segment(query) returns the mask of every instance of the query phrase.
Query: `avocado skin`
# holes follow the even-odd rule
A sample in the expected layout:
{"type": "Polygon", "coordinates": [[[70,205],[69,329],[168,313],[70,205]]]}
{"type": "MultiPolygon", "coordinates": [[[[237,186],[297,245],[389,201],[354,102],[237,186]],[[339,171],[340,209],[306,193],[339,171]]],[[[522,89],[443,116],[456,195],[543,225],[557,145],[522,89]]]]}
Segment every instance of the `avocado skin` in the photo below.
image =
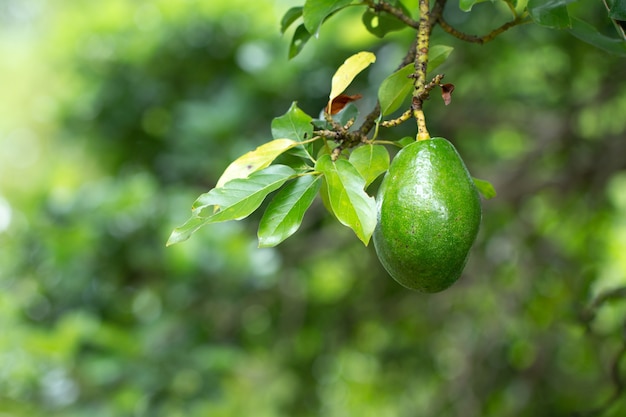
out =
{"type": "Polygon", "coordinates": [[[467,261],[469,251],[477,235],[481,220],[481,204],[478,192],[466,167],[453,145],[444,138],[433,138],[408,144],[395,157],[378,191],[378,221],[373,237],[376,252],[384,268],[398,283],[410,289],[430,293],[442,291],[458,280],[467,261]]]}

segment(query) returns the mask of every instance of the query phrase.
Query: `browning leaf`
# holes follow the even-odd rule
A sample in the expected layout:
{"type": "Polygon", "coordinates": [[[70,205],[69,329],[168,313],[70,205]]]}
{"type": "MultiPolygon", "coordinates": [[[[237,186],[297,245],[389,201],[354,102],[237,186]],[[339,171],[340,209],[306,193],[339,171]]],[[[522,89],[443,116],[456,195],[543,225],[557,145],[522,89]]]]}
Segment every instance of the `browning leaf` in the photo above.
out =
{"type": "Polygon", "coordinates": [[[326,110],[329,114],[333,115],[338,113],[349,103],[357,100],[363,97],[361,94],[350,95],[340,94],[331,101],[327,106],[326,110]]]}
{"type": "Polygon", "coordinates": [[[454,90],[455,86],[452,84],[443,84],[441,85],[442,91],[442,96],[444,103],[446,106],[450,104],[451,100],[451,95],[454,90]]]}

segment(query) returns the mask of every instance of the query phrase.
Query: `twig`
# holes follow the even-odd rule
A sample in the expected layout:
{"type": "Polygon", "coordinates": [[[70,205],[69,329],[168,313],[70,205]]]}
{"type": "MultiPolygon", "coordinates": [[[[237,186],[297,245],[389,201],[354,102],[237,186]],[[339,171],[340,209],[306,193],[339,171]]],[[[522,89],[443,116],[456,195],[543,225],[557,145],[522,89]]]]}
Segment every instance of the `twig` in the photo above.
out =
{"type": "MultiPolygon", "coordinates": [[[[413,115],[413,109],[409,109],[400,116],[395,119],[384,121],[380,123],[381,126],[386,128],[398,126],[400,124],[410,119],[413,115]]],[[[433,80],[424,86],[424,90],[419,98],[423,101],[427,99],[430,93],[430,91],[440,84],[442,79],[444,78],[444,74],[437,74],[433,79],[433,80]]]]}
{"type": "Polygon", "coordinates": [[[513,20],[507,22],[483,36],[479,36],[467,34],[456,29],[444,20],[443,16],[439,15],[437,22],[445,32],[461,40],[472,43],[483,44],[494,39],[497,36],[511,28],[523,24],[530,22],[523,17],[517,17],[513,20]]]}
{"type": "Polygon", "coordinates": [[[380,115],[381,108],[379,101],[374,108],[365,118],[362,124],[358,130],[361,135],[367,135],[375,125],[377,120],[380,115]]]}
{"type": "Polygon", "coordinates": [[[331,156],[335,161],[338,157],[343,149],[354,147],[362,143],[367,143],[369,140],[366,135],[362,135],[359,131],[353,132],[349,131],[335,122],[333,125],[333,130],[329,130],[325,129],[321,130],[316,130],[313,132],[317,138],[322,137],[320,138],[330,139],[338,144],[333,150],[331,156]]]}
{"type": "Polygon", "coordinates": [[[395,7],[388,3],[384,1],[375,2],[372,0],[366,0],[365,3],[377,13],[383,11],[391,15],[404,23],[408,26],[417,29],[419,25],[419,23],[410,17],[405,14],[402,9],[395,7]]]}
{"type": "Polygon", "coordinates": [[[381,126],[387,128],[391,127],[395,127],[408,120],[412,117],[413,113],[412,109],[408,109],[410,110],[405,111],[402,115],[395,119],[384,121],[380,123],[381,126]]]}

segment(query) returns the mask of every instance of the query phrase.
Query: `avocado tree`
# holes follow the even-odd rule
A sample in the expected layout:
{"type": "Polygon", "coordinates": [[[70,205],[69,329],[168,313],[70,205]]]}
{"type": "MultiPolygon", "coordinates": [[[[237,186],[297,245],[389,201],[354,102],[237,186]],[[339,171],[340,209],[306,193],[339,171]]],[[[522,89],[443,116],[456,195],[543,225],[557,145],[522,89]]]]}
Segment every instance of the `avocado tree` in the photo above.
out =
{"type": "MultiPolygon", "coordinates": [[[[496,195],[490,182],[471,177],[454,147],[445,139],[432,140],[423,106],[433,91],[439,91],[446,105],[451,102],[455,84],[443,82],[444,74],[435,72],[452,52],[452,47],[441,44],[431,45],[430,38],[434,28],[439,27],[449,35],[464,41],[482,44],[519,25],[531,23],[570,33],[611,53],[626,55],[623,21],[626,17],[626,2],[603,3],[609,13],[604,23],[612,22],[614,29],[611,38],[577,17],[571,1],[493,0],[493,6],[507,9],[510,19],[480,36],[464,33],[446,21],[445,13],[447,1],[420,0],[418,10],[410,11],[399,1],[310,0],[285,12],[280,26],[283,32],[300,20],[290,45],[290,58],[297,55],[330,17],[349,7],[363,8],[362,21],[367,30],[381,38],[394,31],[409,27],[415,31],[415,37],[398,67],[380,83],[376,105],[356,126],[358,111],[352,102],[361,98],[361,94],[344,94],[352,81],[377,58],[373,53],[365,51],[354,53],[338,68],[331,81],[328,102],[318,119],[306,113],[294,102],[286,113],[272,121],[273,139],[237,159],[228,166],[213,189],[199,197],[193,204],[191,218],[171,234],[168,245],[183,241],[203,226],[223,221],[244,219],[259,208],[267,196],[278,190],[266,208],[258,229],[259,247],[277,246],[298,230],[305,214],[316,196],[320,195],[328,211],[342,224],[349,227],[366,246],[374,235],[375,247],[384,266],[394,278],[407,287],[432,292],[444,290],[459,277],[477,233],[481,215],[477,190],[487,199],[496,195]],[[412,120],[416,125],[416,136],[389,141],[387,130],[412,120]],[[406,148],[395,161],[375,198],[373,183],[390,169],[390,153],[386,146],[406,148]]],[[[460,9],[470,14],[477,0],[459,2],[460,9]]]]}
{"type": "MultiPolygon", "coordinates": [[[[497,40],[500,35],[521,25],[532,25],[569,34],[610,54],[626,57],[626,2],[619,0],[598,2],[592,5],[570,0],[492,0],[490,5],[477,5],[485,0],[463,0],[456,2],[420,0],[417,9],[409,9],[401,0],[306,0],[304,4],[287,10],[280,24],[283,33],[294,27],[288,53],[290,58],[297,56],[325,27],[330,18],[341,19],[341,11],[360,8],[364,27],[382,41],[396,31],[409,28],[414,31],[413,43],[407,44],[405,54],[378,86],[373,108],[360,115],[356,102],[364,97],[359,91],[347,92],[353,81],[378,58],[373,52],[355,50],[336,71],[328,85],[328,102],[319,114],[308,114],[294,101],[286,113],[271,120],[272,139],[233,161],[225,170],[213,189],[199,196],[193,204],[191,217],[170,235],[168,246],[184,241],[204,226],[220,222],[244,219],[261,207],[264,211],[258,227],[259,247],[272,247],[280,244],[297,231],[314,199],[319,196],[330,215],[353,232],[366,247],[372,238],[379,259],[389,274],[403,286],[425,292],[437,292],[446,289],[458,279],[467,261],[469,251],[476,237],[481,219],[480,194],[486,199],[496,197],[496,191],[489,181],[472,177],[453,144],[460,138],[442,139],[440,133],[430,131],[427,102],[433,96],[440,96],[446,106],[452,103],[455,88],[464,89],[438,71],[455,49],[444,42],[431,43],[433,31],[438,30],[457,40],[480,45],[497,40]],[[467,33],[445,18],[451,8],[463,10],[468,20],[491,7],[504,21],[485,28],[482,34],[467,33]],[[413,123],[413,135],[394,138],[393,129],[413,123]],[[599,10],[601,18],[587,20],[590,7],[597,18],[599,10]]],[[[589,413],[596,414],[607,410],[623,393],[625,384],[620,374],[620,366],[626,351],[623,347],[612,359],[613,391],[602,405],[589,413]]],[[[623,288],[599,296],[585,313],[587,324],[591,322],[598,306],[621,295],[623,288]]],[[[472,71],[468,68],[454,67],[454,71],[472,71]]]]}

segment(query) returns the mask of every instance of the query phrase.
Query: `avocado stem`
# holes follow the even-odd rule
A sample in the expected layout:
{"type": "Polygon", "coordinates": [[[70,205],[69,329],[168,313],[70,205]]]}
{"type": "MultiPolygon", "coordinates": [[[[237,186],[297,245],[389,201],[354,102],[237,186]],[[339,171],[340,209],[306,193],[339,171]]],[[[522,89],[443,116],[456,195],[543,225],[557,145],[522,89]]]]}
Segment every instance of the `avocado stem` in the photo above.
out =
{"type": "Polygon", "coordinates": [[[419,7],[420,15],[416,41],[415,72],[413,76],[415,80],[413,93],[412,104],[413,115],[416,120],[418,130],[417,141],[431,139],[426,126],[425,116],[422,109],[423,99],[427,96],[426,87],[426,75],[428,63],[429,41],[431,29],[429,0],[419,0],[419,7]]]}
{"type": "Polygon", "coordinates": [[[426,122],[424,113],[422,109],[422,102],[419,98],[413,97],[413,105],[412,103],[413,114],[416,120],[418,129],[417,138],[416,136],[417,141],[430,139],[430,135],[428,131],[426,126],[426,122]]]}

